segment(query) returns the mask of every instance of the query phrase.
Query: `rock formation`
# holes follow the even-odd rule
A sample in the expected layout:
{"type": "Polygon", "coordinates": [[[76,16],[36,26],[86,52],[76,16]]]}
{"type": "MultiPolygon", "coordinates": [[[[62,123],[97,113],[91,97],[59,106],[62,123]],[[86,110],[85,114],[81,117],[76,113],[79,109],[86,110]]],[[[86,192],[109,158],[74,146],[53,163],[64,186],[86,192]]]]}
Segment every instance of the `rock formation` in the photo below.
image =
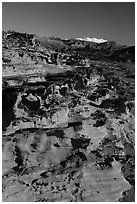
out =
{"type": "Polygon", "coordinates": [[[135,140],[134,136],[135,132],[135,116],[134,111],[135,106],[134,53],[129,55],[130,48],[119,48],[121,53],[123,52],[122,57],[116,58],[116,48],[106,49],[102,53],[90,44],[87,50],[83,47],[82,49],[72,47],[76,40],[66,40],[41,38],[31,34],[25,34],[13,32],[7,33],[3,31],[3,51],[2,106],[2,128],[3,130],[2,141],[3,160],[2,165],[3,175],[2,179],[3,185],[3,201],[8,202],[96,202],[134,201],[135,191],[135,140]],[[128,49],[129,52],[122,51],[124,49],[128,49]],[[129,56],[129,60],[127,61],[125,56],[129,56]],[[115,58],[115,62],[111,58],[115,58]]]}

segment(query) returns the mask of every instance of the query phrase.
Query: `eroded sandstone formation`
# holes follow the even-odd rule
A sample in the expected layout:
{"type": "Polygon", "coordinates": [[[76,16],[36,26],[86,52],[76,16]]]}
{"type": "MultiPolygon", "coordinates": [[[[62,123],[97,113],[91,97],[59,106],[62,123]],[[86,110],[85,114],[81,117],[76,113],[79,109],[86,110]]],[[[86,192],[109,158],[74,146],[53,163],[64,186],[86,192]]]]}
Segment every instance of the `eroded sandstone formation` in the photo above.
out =
{"type": "MultiPolygon", "coordinates": [[[[12,57],[11,61],[5,62],[3,74],[2,109],[2,125],[3,131],[2,142],[3,160],[2,164],[3,176],[3,201],[14,202],[56,202],[60,201],[77,202],[96,202],[134,201],[135,177],[135,155],[134,148],[135,144],[134,139],[135,128],[134,123],[134,78],[130,76],[134,69],[133,64],[116,63],[96,61],[89,61],[91,66],[77,66],[73,67],[67,66],[60,67],[56,65],[56,61],[52,64],[48,63],[41,67],[37,64],[25,65],[26,69],[23,73],[18,71],[24,69],[24,61],[19,65],[15,65],[12,57]],[[15,67],[15,74],[10,75],[10,69],[9,64],[15,67]],[[30,73],[30,65],[33,72],[30,73]]],[[[21,53],[20,58],[25,57],[21,53]]],[[[12,69],[11,73],[14,73],[12,69]]]]}

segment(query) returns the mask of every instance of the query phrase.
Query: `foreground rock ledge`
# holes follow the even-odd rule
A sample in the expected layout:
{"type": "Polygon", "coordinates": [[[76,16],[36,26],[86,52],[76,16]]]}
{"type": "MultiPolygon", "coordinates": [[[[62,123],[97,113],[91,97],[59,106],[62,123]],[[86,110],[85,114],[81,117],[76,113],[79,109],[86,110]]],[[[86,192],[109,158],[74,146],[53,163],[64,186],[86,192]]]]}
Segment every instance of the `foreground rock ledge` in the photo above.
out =
{"type": "Polygon", "coordinates": [[[8,72],[3,74],[3,89],[2,93],[3,107],[2,119],[3,133],[3,164],[3,201],[8,202],[51,202],[66,201],[70,202],[75,201],[90,202],[95,201],[99,202],[104,201],[112,202],[119,201],[134,201],[134,188],[135,184],[134,171],[134,160],[135,156],[134,147],[134,81],[129,85],[123,76],[123,78],[118,77],[121,70],[117,74],[113,70],[113,63],[108,71],[108,65],[100,67],[97,63],[89,67],[76,67],[72,68],[67,66],[62,68],[52,65],[45,67],[36,68],[34,73],[29,70],[24,73],[19,74],[19,69],[15,74],[8,72]]]}

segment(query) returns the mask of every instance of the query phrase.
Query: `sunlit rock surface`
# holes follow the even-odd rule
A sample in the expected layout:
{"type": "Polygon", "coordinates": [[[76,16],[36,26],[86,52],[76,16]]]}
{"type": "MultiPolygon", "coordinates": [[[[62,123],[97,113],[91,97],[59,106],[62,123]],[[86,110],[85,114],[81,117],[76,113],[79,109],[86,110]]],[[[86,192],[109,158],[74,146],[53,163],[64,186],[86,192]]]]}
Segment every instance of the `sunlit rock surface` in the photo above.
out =
{"type": "Polygon", "coordinates": [[[88,201],[95,202],[113,202],[117,201],[118,197],[121,197],[123,191],[124,191],[130,188],[131,187],[130,185],[124,178],[121,174],[121,166],[119,162],[114,161],[113,163],[112,161],[112,167],[111,167],[107,169],[100,170],[99,167],[98,167],[93,164],[90,165],[90,167],[84,168],[84,174],[81,180],[81,183],[83,191],[83,201],[88,202],[88,201]]]}

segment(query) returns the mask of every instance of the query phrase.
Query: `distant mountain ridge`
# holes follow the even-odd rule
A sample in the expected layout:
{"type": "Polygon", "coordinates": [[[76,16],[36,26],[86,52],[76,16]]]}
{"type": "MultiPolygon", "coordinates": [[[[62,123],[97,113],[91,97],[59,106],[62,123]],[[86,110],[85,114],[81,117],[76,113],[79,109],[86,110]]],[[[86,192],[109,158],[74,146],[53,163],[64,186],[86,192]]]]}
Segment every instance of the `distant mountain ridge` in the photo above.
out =
{"type": "Polygon", "coordinates": [[[83,37],[85,38],[76,38],[76,40],[86,41],[90,42],[99,43],[103,43],[108,41],[109,40],[100,39],[93,37],[94,38],[87,37],[83,37]]]}
{"type": "Polygon", "coordinates": [[[53,52],[61,53],[59,54],[68,58],[75,58],[76,63],[72,63],[75,65],[79,64],[78,63],[79,59],[83,59],[96,60],[124,62],[135,62],[135,46],[127,46],[119,45],[114,41],[110,41],[102,39],[92,38],[81,38],[63,39],[56,37],[50,37],[38,36],[34,34],[21,33],[19,32],[13,31],[9,31],[7,32],[3,31],[2,34],[2,40],[3,52],[8,52],[4,50],[11,49],[15,48],[17,53],[17,50],[21,50],[19,51],[23,53],[27,53],[30,55],[31,59],[38,59],[36,60],[38,63],[39,59],[38,58],[47,60],[46,52],[49,56],[53,52]]]}

